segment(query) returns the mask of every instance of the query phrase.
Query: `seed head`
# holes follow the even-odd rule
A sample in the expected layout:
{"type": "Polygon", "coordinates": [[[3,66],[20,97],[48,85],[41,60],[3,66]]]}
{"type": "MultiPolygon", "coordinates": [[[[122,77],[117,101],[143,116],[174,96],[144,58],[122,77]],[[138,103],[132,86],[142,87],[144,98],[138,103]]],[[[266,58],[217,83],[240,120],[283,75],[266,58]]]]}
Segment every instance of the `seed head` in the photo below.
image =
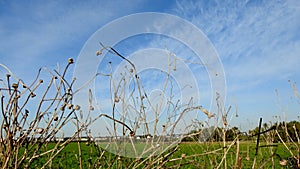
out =
{"type": "Polygon", "coordinates": [[[12,86],[15,90],[16,89],[18,88],[18,84],[17,83],[13,83],[12,86]]]}
{"type": "Polygon", "coordinates": [[[73,58],[69,58],[68,61],[69,64],[73,64],[74,62],[73,58]]]}
{"type": "Polygon", "coordinates": [[[17,130],[20,131],[23,129],[19,126],[17,126],[17,130]]]}
{"type": "Polygon", "coordinates": [[[74,110],[80,110],[80,106],[79,105],[75,105],[74,110]]]}
{"type": "Polygon", "coordinates": [[[57,115],[56,117],[55,115],[53,118],[54,121],[57,121],[58,119],[57,115]]]}
{"type": "Polygon", "coordinates": [[[136,132],[132,131],[129,133],[131,137],[135,136],[135,133],[136,132]]]}
{"type": "Polygon", "coordinates": [[[114,101],[117,103],[120,101],[118,96],[115,96],[114,101]]]}
{"type": "Polygon", "coordinates": [[[67,107],[69,109],[70,109],[74,106],[72,104],[68,104],[67,107]]]}
{"type": "Polygon", "coordinates": [[[35,130],[37,131],[36,132],[40,134],[42,134],[44,130],[43,128],[39,128],[35,130]]]}
{"type": "Polygon", "coordinates": [[[102,50],[98,50],[97,52],[96,50],[96,56],[98,56],[102,54],[102,50]]]}
{"type": "Polygon", "coordinates": [[[92,111],[94,110],[94,108],[91,104],[89,109],[92,111]]]}
{"type": "Polygon", "coordinates": [[[31,97],[33,98],[37,95],[35,93],[31,93],[31,97]]]}
{"type": "Polygon", "coordinates": [[[60,107],[60,110],[63,111],[65,110],[65,105],[64,105],[60,107]]]}

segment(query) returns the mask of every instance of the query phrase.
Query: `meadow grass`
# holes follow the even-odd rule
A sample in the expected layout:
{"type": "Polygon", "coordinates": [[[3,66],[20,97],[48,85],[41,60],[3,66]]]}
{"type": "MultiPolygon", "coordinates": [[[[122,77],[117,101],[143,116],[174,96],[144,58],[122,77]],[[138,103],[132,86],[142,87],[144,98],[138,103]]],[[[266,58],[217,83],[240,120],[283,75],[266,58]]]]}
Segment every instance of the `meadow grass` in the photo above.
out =
{"type": "MultiPolygon", "coordinates": [[[[221,161],[224,156],[224,151],[223,151],[226,147],[223,147],[223,143],[219,142],[211,142],[209,143],[182,143],[179,148],[177,152],[175,152],[172,158],[176,158],[180,157],[181,168],[214,168],[219,165],[221,161]]],[[[226,156],[227,168],[252,168],[253,163],[255,156],[255,151],[256,143],[251,141],[246,141],[244,142],[240,142],[239,146],[238,155],[237,153],[237,145],[233,145],[228,151],[226,156]],[[238,164],[237,161],[237,155],[238,157],[238,164]]],[[[258,153],[256,157],[256,166],[260,166],[264,168],[273,168],[271,167],[279,168],[284,167],[279,164],[281,159],[287,159],[291,156],[288,151],[285,149],[284,145],[280,143],[268,145],[267,143],[262,143],[259,149],[258,153]]],[[[176,165],[176,162],[170,165],[171,166],[176,165]]],[[[231,144],[227,143],[227,147],[231,144]]],[[[296,150],[293,151],[296,152],[296,150]]]]}
{"type": "MultiPolygon", "coordinates": [[[[200,143],[198,142],[184,142],[179,144],[177,150],[173,154],[163,161],[165,164],[161,165],[165,168],[216,168],[221,162],[224,155],[224,149],[228,149],[226,157],[226,164],[228,168],[251,168],[254,160],[256,158],[256,168],[262,167],[263,168],[289,168],[286,166],[281,166],[279,162],[283,159],[288,159],[290,156],[289,152],[285,148],[283,144],[278,143],[267,146],[267,143],[262,142],[257,155],[255,157],[255,149],[256,143],[253,141],[245,141],[239,143],[239,151],[237,155],[237,144],[230,147],[231,143],[227,143],[226,147],[223,147],[223,143],[219,142],[200,143]],[[238,159],[238,165],[236,160],[236,159],[238,159]]],[[[82,159],[82,168],[131,168],[135,163],[143,161],[145,158],[138,159],[119,156],[104,150],[100,147],[98,145],[86,142],[82,142],[80,143],[82,159]]],[[[48,166],[48,168],[79,168],[78,142],[70,142],[59,155],[58,154],[48,166]]],[[[44,156],[34,160],[30,167],[40,168],[45,163],[48,158],[44,156]]],[[[147,166],[149,161],[148,161],[136,168],[143,168],[147,166]]],[[[55,143],[49,143],[48,146],[54,146],[55,143]]],[[[158,161],[157,164],[158,165],[162,161],[158,161]]],[[[296,153],[296,149],[292,150],[296,153]]],[[[221,168],[225,168],[221,164],[221,168]]],[[[164,156],[167,152],[161,155],[164,156]]]]}

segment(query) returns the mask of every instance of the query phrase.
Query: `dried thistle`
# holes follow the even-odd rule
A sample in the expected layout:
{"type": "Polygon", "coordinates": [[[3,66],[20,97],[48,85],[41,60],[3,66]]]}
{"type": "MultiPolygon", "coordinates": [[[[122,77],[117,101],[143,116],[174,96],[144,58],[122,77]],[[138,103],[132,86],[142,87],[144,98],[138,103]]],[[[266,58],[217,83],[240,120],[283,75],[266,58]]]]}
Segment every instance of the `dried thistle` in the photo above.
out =
{"type": "Polygon", "coordinates": [[[23,129],[19,126],[17,126],[17,130],[20,131],[23,129]]]}
{"type": "Polygon", "coordinates": [[[43,128],[39,128],[37,130],[36,128],[36,132],[39,134],[42,134],[44,130],[43,128]]]}
{"type": "Polygon", "coordinates": [[[33,98],[37,95],[35,93],[31,93],[31,97],[33,98]]]}
{"type": "Polygon", "coordinates": [[[56,116],[54,116],[53,119],[54,121],[58,121],[58,117],[56,116]]]}
{"type": "Polygon", "coordinates": [[[135,135],[135,132],[134,131],[130,131],[129,135],[132,137],[136,136],[135,135]]]}
{"type": "Polygon", "coordinates": [[[120,100],[118,96],[115,96],[114,100],[117,104],[120,100]]]}
{"type": "Polygon", "coordinates": [[[73,58],[68,58],[68,62],[69,64],[73,64],[74,62],[73,58]]]}
{"type": "Polygon", "coordinates": [[[74,106],[71,104],[67,104],[67,108],[70,109],[74,106]]]}
{"type": "Polygon", "coordinates": [[[98,50],[97,52],[96,50],[96,56],[98,56],[102,54],[102,50],[98,50]]]}
{"type": "Polygon", "coordinates": [[[80,110],[80,106],[79,105],[75,105],[74,108],[74,110],[80,110]]]}
{"type": "Polygon", "coordinates": [[[91,104],[89,109],[92,111],[94,110],[94,108],[91,104]]]}
{"type": "Polygon", "coordinates": [[[15,90],[18,88],[18,84],[17,83],[13,83],[12,86],[15,90]]]}
{"type": "Polygon", "coordinates": [[[60,110],[63,111],[65,110],[65,105],[64,105],[60,107],[60,110]]]}

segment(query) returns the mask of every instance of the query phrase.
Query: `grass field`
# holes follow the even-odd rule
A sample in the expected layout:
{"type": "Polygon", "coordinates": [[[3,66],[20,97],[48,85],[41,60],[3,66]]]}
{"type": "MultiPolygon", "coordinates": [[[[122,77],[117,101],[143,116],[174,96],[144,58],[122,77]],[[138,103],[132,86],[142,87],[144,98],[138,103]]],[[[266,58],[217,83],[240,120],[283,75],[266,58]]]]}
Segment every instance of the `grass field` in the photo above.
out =
{"type": "MultiPolygon", "coordinates": [[[[134,158],[128,158],[116,155],[103,150],[102,148],[97,145],[84,142],[80,143],[81,155],[78,150],[78,142],[72,142],[66,146],[66,147],[59,155],[54,158],[48,167],[51,168],[79,168],[80,164],[80,154],[82,158],[82,167],[85,168],[144,168],[146,167],[151,168],[159,166],[166,168],[225,168],[225,164],[227,168],[251,168],[255,160],[255,168],[289,168],[288,166],[291,161],[288,160],[291,155],[284,145],[280,143],[266,146],[266,143],[261,143],[258,153],[255,157],[255,150],[256,144],[253,142],[247,141],[249,142],[239,142],[239,144],[233,144],[227,143],[225,147],[224,147],[223,143],[206,143],[188,142],[179,144],[178,147],[171,148],[170,150],[154,157],[146,157],[138,159],[134,158]],[[286,159],[287,165],[279,165],[286,159]],[[176,151],[171,151],[176,148],[176,151]]],[[[46,156],[36,159],[29,168],[40,168],[46,161],[47,157],[46,156]]],[[[293,145],[288,145],[291,149],[293,154],[297,152],[296,148],[293,148],[293,145]]]]}
{"type": "Polygon", "coordinates": [[[281,168],[281,165],[279,163],[281,159],[287,159],[290,157],[290,153],[285,148],[282,144],[276,144],[269,147],[263,147],[263,145],[258,149],[258,153],[255,157],[255,151],[256,143],[252,142],[241,142],[238,147],[236,144],[229,148],[230,144],[227,144],[227,148],[223,148],[223,143],[209,143],[205,144],[191,143],[181,144],[178,151],[174,153],[174,157],[179,157],[185,154],[185,158],[181,160],[182,167],[187,163],[186,168],[204,168],[213,168],[219,166],[221,168],[225,168],[225,161],[228,168],[240,167],[245,168],[251,168],[256,157],[256,164],[257,168],[261,167],[266,168],[272,168],[273,165],[276,168],[281,168]],[[226,159],[227,160],[223,159],[223,164],[220,165],[221,161],[224,156],[224,152],[227,152],[226,159]],[[187,164],[191,162],[191,165],[187,164]]]}

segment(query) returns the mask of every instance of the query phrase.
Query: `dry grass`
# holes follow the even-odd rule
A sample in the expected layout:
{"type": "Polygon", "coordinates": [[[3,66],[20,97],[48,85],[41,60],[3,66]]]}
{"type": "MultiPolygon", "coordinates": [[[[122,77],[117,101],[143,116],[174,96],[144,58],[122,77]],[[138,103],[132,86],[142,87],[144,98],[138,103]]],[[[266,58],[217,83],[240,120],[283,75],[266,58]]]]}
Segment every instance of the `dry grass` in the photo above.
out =
{"type": "MultiPolygon", "coordinates": [[[[101,44],[101,48],[95,55],[101,55],[104,50],[116,55],[129,64],[128,70],[119,81],[115,81],[112,70],[108,76],[112,85],[110,93],[112,102],[111,113],[99,113],[92,119],[90,115],[94,108],[92,102],[93,98],[91,88],[89,92],[89,112],[84,112],[79,108],[87,105],[74,105],[73,100],[78,89],[74,90],[73,85],[77,79],[68,80],[67,72],[69,67],[74,63],[73,59],[69,59],[64,69],[51,71],[46,68],[40,69],[37,76],[31,84],[26,84],[3,65],[0,66],[8,72],[5,79],[1,79],[0,95],[1,99],[0,164],[1,168],[32,168],[36,163],[37,159],[45,159],[38,166],[42,168],[52,168],[53,162],[57,162],[57,157],[61,155],[67,145],[72,141],[77,141],[76,151],[74,155],[78,161],[78,168],[99,168],[104,166],[118,168],[181,168],[186,166],[198,168],[243,168],[243,161],[248,161],[252,168],[263,168],[267,166],[276,167],[276,166],[300,168],[300,146],[299,131],[294,130],[297,136],[296,140],[292,140],[286,126],[280,126],[261,135],[262,140],[267,146],[264,150],[270,152],[264,161],[257,160],[258,154],[251,154],[250,146],[245,146],[242,133],[238,133],[232,141],[225,139],[231,127],[230,123],[232,116],[230,116],[231,106],[225,107],[220,96],[216,93],[218,112],[212,113],[190,100],[188,104],[180,104],[170,96],[167,102],[167,112],[169,121],[164,121],[162,127],[160,116],[163,112],[162,104],[165,100],[163,95],[158,104],[153,104],[149,98],[141,80],[133,63],[114,49],[101,44]],[[215,118],[220,126],[218,131],[221,138],[221,143],[204,143],[198,142],[185,152],[180,145],[182,139],[207,134],[206,129],[213,126],[204,127],[198,124],[204,124],[208,121],[197,122],[185,126],[187,131],[193,125],[199,127],[196,133],[191,133],[178,138],[166,139],[167,134],[172,136],[176,133],[175,129],[180,123],[186,112],[201,111],[209,118],[215,118]],[[112,128],[106,128],[111,134],[111,142],[101,148],[96,143],[89,132],[89,127],[100,118],[105,118],[112,122],[112,128]],[[278,137],[288,156],[283,158],[272,145],[275,137],[278,137]],[[156,118],[150,124],[145,107],[146,103],[154,113],[156,118]],[[122,88],[126,87],[125,81],[129,81],[133,81],[133,89],[128,93],[123,92],[122,88]],[[147,136],[146,141],[140,144],[136,139],[137,132],[147,136]],[[73,128],[73,133],[66,139],[64,133],[65,128],[73,128]],[[128,146],[134,158],[122,157],[123,152],[128,152],[128,146]],[[87,144],[93,148],[87,149],[82,143],[83,136],[88,139],[87,144]],[[49,78],[45,80],[40,79],[41,72],[47,73],[49,78]],[[116,104],[121,105],[120,116],[117,116],[116,104]],[[88,151],[92,154],[87,159],[84,154],[88,151]],[[206,164],[199,162],[202,158],[207,160],[206,164]],[[134,117],[129,113],[134,111],[134,117]],[[279,132],[279,127],[285,132],[279,132]],[[275,163],[279,157],[279,164],[275,163]],[[107,151],[115,153],[110,155],[107,151]],[[289,139],[284,141],[283,137],[289,139]]],[[[167,92],[170,81],[170,71],[177,71],[172,69],[177,64],[170,59],[168,64],[169,68],[162,91],[167,92]]],[[[299,100],[299,93],[295,84],[291,84],[296,96],[299,100]]],[[[256,148],[260,149],[258,141],[256,148]]]]}

